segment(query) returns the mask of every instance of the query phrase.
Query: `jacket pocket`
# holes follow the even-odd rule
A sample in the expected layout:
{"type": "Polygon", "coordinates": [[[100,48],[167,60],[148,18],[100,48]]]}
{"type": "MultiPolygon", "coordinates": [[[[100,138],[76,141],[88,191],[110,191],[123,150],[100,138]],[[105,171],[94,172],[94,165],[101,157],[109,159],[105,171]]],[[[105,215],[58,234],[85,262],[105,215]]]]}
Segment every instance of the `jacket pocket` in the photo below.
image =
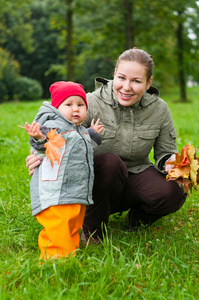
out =
{"type": "Polygon", "coordinates": [[[155,139],[159,134],[159,130],[148,130],[146,131],[141,131],[137,133],[139,138],[146,140],[148,140],[155,139]]]}
{"type": "Polygon", "coordinates": [[[148,130],[146,131],[138,131],[137,134],[138,138],[137,149],[137,153],[139,156],[140,157],[144,157],[148,156],[151,150],[154,145],[156,137],[159,135],[159,130],[148,130]]]}
{"type": "Polygon", "coordinates": [[[104,126],[105,126],[103,131],[102,131],[100,135],[101,135],[102,139],[111,139],[115,137],[116,127],[116,123],[114,119],[112,117],[112,121],[110,118],[109,120],[105,119],[103,121],[104,126]]]}
{"type": "Polygon", "coordinates": [[[107,128],[104,128],[103,132],[102,130],[103,134],[101,132],[102,138],[106,139],[110,139],[115,137],[115,131],[107,128]]]}
{"type": "Polygon", "coordinates": [[[59,173],[62,160],[66,150],[66,142],[63,147],[59,149],[60,153],[60,163],[59,165],[57,161],[54,161],[53,166],[52,168],[50,160],[51,159],[47,159],[47,157],[44,158],[41,165],[41,181],[56,181],[58,178],[59,173]]]}
{"type": "Polygon", "coordinates": [[[170,132],[170,137],[174,139],[178,138],[177,137],[177,135],[175,131],[175,130],[174,130],[170,132]]]}

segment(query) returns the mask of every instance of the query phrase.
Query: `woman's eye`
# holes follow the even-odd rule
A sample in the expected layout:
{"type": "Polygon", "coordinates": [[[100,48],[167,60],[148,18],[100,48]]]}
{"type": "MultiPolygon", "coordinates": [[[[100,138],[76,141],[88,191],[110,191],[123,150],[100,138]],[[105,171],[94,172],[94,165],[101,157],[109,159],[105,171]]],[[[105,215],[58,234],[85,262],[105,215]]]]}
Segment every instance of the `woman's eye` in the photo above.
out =
{"type": "Polygon", "coordinates": [[[126,79],[122,76],[117,77],[122,80],[126,79]]]}

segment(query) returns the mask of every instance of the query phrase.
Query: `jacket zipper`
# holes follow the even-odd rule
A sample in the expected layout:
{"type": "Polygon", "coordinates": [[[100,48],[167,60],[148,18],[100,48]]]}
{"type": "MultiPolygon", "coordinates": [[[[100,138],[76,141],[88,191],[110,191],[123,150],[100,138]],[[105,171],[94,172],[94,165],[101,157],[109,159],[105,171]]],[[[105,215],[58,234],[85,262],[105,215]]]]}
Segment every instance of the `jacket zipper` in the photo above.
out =
{"type": "Polygon", "coordinates": [[[90,177],[91,172],[89,163],[88,154],[88,147],[86,142],[83,136],[79,130],[78,126],[77,129],[77,131],[82,138],[85,144],[86,150],[86,158],[89,172],[88,177],[88,182],[87,197],[87,201],[90,205],[88,194],[89,195],[90,177]]]}

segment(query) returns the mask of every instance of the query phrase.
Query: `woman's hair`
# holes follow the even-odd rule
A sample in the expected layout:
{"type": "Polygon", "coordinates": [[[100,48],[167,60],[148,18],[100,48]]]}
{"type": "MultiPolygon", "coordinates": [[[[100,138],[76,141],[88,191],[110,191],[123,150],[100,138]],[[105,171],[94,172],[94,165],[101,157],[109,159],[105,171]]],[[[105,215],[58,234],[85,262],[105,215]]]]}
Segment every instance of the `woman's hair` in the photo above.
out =
{"type": "Polygon", "coordinates": [[[120,62],[123,61],[134,61],[141,64],[145,66],[146,70],[147,80],[148,82],[149,80],[153,74],[154,63],[151,55],[150,55],[146,52],[143,50],[135,48],[134,48],[124,51],[118,58],[115,68],[117,69],[120,62]]]}

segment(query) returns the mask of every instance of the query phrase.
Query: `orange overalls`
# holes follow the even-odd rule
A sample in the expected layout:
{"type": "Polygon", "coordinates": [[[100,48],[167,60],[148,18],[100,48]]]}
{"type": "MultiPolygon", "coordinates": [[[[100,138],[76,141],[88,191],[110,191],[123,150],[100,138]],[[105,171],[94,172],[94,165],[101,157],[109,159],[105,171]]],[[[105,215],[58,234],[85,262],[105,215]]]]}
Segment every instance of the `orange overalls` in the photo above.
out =
{"type": "Polygon", "coordinates": [[[40,250],[40,259],[44,259],[65,257],[76,254],[76,249],[79,248],[79,243],[80,239],[79,236],[79,232],[82,227],[86,208],[86,205],[78,204],[67,204],[61,205],[52,206],[44,210],[36,215],[38,222],[44,227],[39,234],[38,243],[40,250]]]}

